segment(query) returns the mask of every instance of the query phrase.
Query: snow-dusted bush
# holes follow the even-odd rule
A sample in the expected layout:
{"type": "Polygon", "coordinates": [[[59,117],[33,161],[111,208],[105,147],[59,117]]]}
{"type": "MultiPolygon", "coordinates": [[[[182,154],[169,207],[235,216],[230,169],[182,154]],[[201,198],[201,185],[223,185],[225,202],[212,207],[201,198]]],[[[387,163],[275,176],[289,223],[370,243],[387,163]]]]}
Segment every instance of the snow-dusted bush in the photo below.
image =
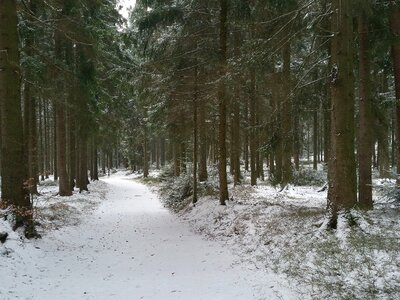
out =
{"type": "Polygon", "coordinates": [[[326,172],[318,170],[316,170],[308,168],[303,168],[298,171],[294,171],[293,176],[292,183],[297,186],[318,186],[323,185],[326,181],[327,179],[326,172]]]}
{"type": "Polygon", "coordinates": [[[172,176],[162,182],[160,191],[162,196],[162,200],[165,206],[173,211],[177,212],[183,209],[189,203],[191,199],[187,198],[192,194],[193,189],[191,176],[185,173],[181,174],[181,176],[177,177],[172,176]]]}

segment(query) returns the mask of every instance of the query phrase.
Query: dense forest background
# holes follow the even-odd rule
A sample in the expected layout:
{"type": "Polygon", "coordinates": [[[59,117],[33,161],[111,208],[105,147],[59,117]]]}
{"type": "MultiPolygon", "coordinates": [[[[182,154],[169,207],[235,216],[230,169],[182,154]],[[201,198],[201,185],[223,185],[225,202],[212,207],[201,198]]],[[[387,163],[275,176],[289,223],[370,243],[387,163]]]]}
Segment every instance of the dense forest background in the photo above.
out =
{"type": "Polygon", "coordinates": [[[150,167],[159,168],[170,165],[173,177],[189,173],[192,181],[191,200],[196,204],[198,183],[207,181],[211,170],[218,170],[219,201],[222,206],[229,199],[228,178],[231,174],[234,186],[245,183],[249,174],[251,186],[265,180],[284,189],[293,181],[294,175],[311,162],[314,170],[323,165],[328,171],[328,191],[327,210],[331,229],[336,227],[338,213],[356,208],[373,209],[371,181],[373,168],[383,178],[397,178],[397,170],[400,166],[400,104],[400,2],[394,1],[292,0],[288,1],[270,0],[266,1],[212,0],[203,1],[145,0],[138,1],[128,20],[123,20],[116,9],[118,4],[113,0],[61,1],[0,1],[1,186],[2,206],[13,208],[16,228],[26,224],[26,236],[35,236],[31,196],[37,193],[37,185],[51,174],[59,181],[59,196],[70,196],[74,188],[88,190],[88,183],[115,167],[125,166],[148,176],[150,167]]]}

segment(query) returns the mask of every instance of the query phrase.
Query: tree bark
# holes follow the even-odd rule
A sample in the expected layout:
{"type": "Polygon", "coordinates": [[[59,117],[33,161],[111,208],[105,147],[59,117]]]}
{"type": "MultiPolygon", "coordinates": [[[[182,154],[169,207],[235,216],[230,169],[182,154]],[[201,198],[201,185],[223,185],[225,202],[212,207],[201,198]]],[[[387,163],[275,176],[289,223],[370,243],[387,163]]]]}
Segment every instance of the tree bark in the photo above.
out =
{"type": "MultiPolygon", "coordinates": [[[[57,78],[56,87],[57,85],[58,98],[54,100],[55,113],[56,119],[56,135],[57,163],[56,167],[59,178],[59,196],[68,196],[72,195],[70,187],[66,161],[67,160],[66,149],[66,133],[65,100],[65,86],[62,80],[63,80],[60,74],[55,74],[57,78]]],[[[65,53],[64,51],[65,49],[61,34],[57,32],[55,43],[55,55],[59,61],[63,61],[65,53]]]]}
{"type": "Polygon", "coordinates": [[[65,125],[66,121],[65,116],[65,99],[61,98],[55,103],[57,119],[57,132],[56,136],[57,146],[57,167],[59,178],[59,196],[68,196],[72,195],[69,179],[67,171],[66,158],[66,129],[65,125]]]}
{"type": "Polygon", "coordinates": [[[292,153],[292,137],[291,130],[292,132],[291,124],[292,126],[291,99],[290,91],[291,85],[290,74],[291,48],[289,40],[284,47],[283,52],[283,75],[284,77],[282,82],[283,84],[282,124],[282,145],[283,149],[282,156],[282,186],[287,185],[291,181],[292,177],[292,165],[291,161],[292,153]]]}
{"type": "MultiPolygon", "coordinates": [[[[233,132],[232,147],[233,162],[234,168],[234,185],[237,185],[241,183],[240,160],[241,151],[240,130],[240,77],[238,76],[235,81],[234,91],[233,110],[233,124],[232,128],[233,132]]],[[[241,39],[240,35],[237,31],[234,35],[234,49],[235,57],[238,58],[240,57],[240,52],[239,48],[241,39]]]]}
{"type": "Polygon", "coordinates": [[[197,61],[196,64],[194,78],[194,85],[193,106],[193,194],[192,203],[194,204],[198,201],[197,190],[197,165],[198,161],[197,160],[198,138],[198,133],[197,102],[198,95],[197,88],[198,90],[197,83],[197,76],[198,78],[197,69],[197,61]]]}
{"type": "Polygon", "coordinates": [[[397,186],[400,186],[400,148],[400,143],[397,141],[400,141],[400,5],[393,0],[389,0],[390,14],[390,29],[393,36],[393,42],[391,48],[393,64],[395,85],[396,109],[396,138],[397,169],[397,173],[396,182],[397,186]]]}
{"type": "Polygon", "coordinates": [[[0,2],[0,87],[1,133],[2,138],[1,153],[2,160],[1,181],[1,196],[2,202],[12,206],[16,219],[15,228],[26,225],[25,235],[30,238],[34,233],[32,218],[32,206],[27,188],[26,189],[27,179],[27,163],[24,146],[23,125],[21,107],[21,95],[20,68],[17,25],[17,9],[15,0],[5,0],[0,2]]]}
{"type": "Polygon", "coordinates": [[[206,120],[205,103],[203,103],[198,106],[199,118],[199,171],[198,178],[199,176],[199,181],[202,182],[206,181],[208,177],[207,168],[207,149],[206,120]]]}
{"type": "Polygon", "coordinates": [[[332,103],[331,114],[331,148],[329,167],[328,209],[331,216],[330,223],[330,227],[336,228],[337,224],[337,216],[339,211],[343,210],[347,211],[354,207],[357,202],[357,190],[356,167],[354,149],[354,86],[353,63],[353,37],[352,18],[351,14],[352,8],[352,0],[333,0],[332,31],[334,35],[331,41],[331,58],[332,62],[331,85],[331,99],[332,103]]]}
{"type": "Polygon", "coordinates": [[[317,144],[318,138],[318,111],[315,109],[313,113],[313,169],[316,170],[317,170],[318,157],[318,142],[317,144]]]}
{"type": "Polygon", "coordinates": [[[358,187],[359,193],[359,204],[362,209],[373,209],[372,192],[372,179],[371,162],[372,154],[371,107],[371,97],[369,89],[370,84],[369,73],[370,73],[368,53],[368,25],[364,12],[358,19],[359,51],[359,128],[358,145],[359,177],[358,187]]]}
{"type": "Polygon", "coordinates": [[[253,66],[250,71],[250,95],[249,100],[250,122],[250,144],[250,157],[251,185],[253,186],[257,185],[257,170],[256,157],[257,153],[256,144],[256,84],[255,71],[253,66]]]}
{"type": "Polygon", "coordinates": [[[219,187],[220,191],[219,198],[221,205],[226,205],[225,201],[229,199],[228,188],[227,183],[226,156],[226,109],[227,105],[225,79],[226,72],[227,54],[227,17],[228,5],[227,0],[220,0],[220,17],[219,32],[220,70],[220,80],[218,86],[219,118],[219,187]]]}

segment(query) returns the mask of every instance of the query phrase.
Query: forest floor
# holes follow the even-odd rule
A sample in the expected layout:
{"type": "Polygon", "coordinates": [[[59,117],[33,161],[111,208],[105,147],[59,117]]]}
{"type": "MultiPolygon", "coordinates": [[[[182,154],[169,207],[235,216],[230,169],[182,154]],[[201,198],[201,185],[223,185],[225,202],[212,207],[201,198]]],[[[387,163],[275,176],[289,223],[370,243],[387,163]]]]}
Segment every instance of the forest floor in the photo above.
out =
{"type": "MultiPolygon", "coordinates": [[[[69,198],[55,196],[57,188],[56,183],[50,180],[41,185],[39,189],[42,195],[35,199],[35,209],[41,239],[29,240],[22,238],[20,232],[13,232],[8,222],[1,219],[0,224],[0,231],[9,232],[9,237],[5,243],[0,245],[0,299],[119,299],[290,299],[299,299],[298,294],[292,292],[284,275],[277,275],[241,259],[219,241],[206,239],[200,235],[193,232],[185,220],[174,215],[164,208],[155,194],[147,187],[130,176],[119,172],[90,185],[90,193],[76,194],[69,198]]],[[[216,208],[217,213],[223,213],[222,209],[216,208]]],[[[206,221],[210,217],[204,216],[206,221]]]]}

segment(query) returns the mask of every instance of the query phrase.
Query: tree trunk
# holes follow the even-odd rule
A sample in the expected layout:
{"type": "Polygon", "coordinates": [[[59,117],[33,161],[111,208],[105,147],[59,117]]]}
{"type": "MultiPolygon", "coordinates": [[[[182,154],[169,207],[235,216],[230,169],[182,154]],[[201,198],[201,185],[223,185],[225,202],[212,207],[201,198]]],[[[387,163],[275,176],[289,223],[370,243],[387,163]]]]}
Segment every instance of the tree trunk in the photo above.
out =
{"type": "Polygon", "coordinates": [[[95,137],[93,137],[93,146],[92,153],[93,171],[92,180],[97,181],[99,180],[98,171],[98,155],[97,142],[97,138],[95,137]]]}
{"type": "Polygon", "coordinates": [[[246,96],[245,100],[246,98],[244,105],[244,122],[245,124],[243,132],[244,132],[243,150],[244,166],[245,171],[249,171],[249,122],[249,100],[246,96]]]}
{"type": "Polygon", "coordinates": [[[396,106],[396,128],[397,164],[397,173],[396,182],[397,186],[400,186],[400,148],[400,143],[397,141],[400,141],[400,5],[395,3],[395,1],[391,0],[389,4],[391,12],[390,13],[390,27],[393,37],[393,41],[391,49],[392,53],[393,67],[394,71],[396,106]]]}
{"type": "Polygon", "coordinates": [[[31,237],[35,234],[32,219],[32,206],[26,185],[27,175],[27,164],[24,146],[23,126],[21,108],[21,97],[20,68],[18,42],[16,1],[7,0],[9,1],[0,1],[0,94],[2,146],[1,151],[2,162],[1,179],[1,196],[2,202],[13,206],[16,219],[15,228],[26,225],[25,234],[27,237],[31,237]]]}
{"type": "Polygon", "coordinates": [[[40,98],[38,102],[39,125],[38,127],[39,129],[39,134],[38,138],[39,144],[39,153],[38,157],[39,161],[39,166],[40,180],[44,182],[44,153],[44,139],[43,134],[44,136],[43,123],[43,99],[40,98]]]}
{"type": "Polygon", "coordinates": [[[50,140],[49,127],[50,121],[49,114],[49,100],[44,100],[43,106],[44,112],[44,162],[45,178],[47,179],[49,178],[50,168],[50,151],[51,153],[50,144],[50,140]]]}
{"type": "Polygon", "coordinates": [[[297,113],[294,117],[294,135],[294,140],[293,144],[294,150],[294,160],[295,168],[298,172],[300,168],[300,160],[301,146],[300,142],[301,138],[301,133],[300,122],[298,114],[297,113]]]}
{"type": "MultiPolygon", "coordinates": [[[[238,76],[235,81],[234,91],[233,110],[233,124],[232,128],[233,132],[232,146],[234,170],[234,185],[238,185],[241,181],[240,162],[241,148],[240,133],[240,77],[238,76]]],[[[239,48],[241,40],[240,34],[235,31],[234,38],[234,47],[235,57],[238,58],[240,57],[240,52],[239,48]]]]}
{"type": "Polygon", "coordinates": [[[384,135],[378,139],[378,149],[379,169],[379,177],[382,178],[390,178],[391,176],[390,168],[389,153],[389,146],[387,132],[387,128],[386,126],[384,133],[386,133],[386,136],[384,135]]]}
{"type": "MultiPolygon", "coordinates": [[[[28,168],[29,188],[30,194],[38,194],[37,186],[38,182],[38,166],[37,143],[37,129],[36,106],[36,97],[34,94],[33,84],[34,80],[32,72],[30,68],[26,68],[25,76],[26,80],[24,88],[24,134],[26,142],[28,168]]],[[[32,50],[34,46],[34,32],[29,32],[26,37],[25,41],[26,55],[28,56],[32,56],[32,50]]],[[[29,1],[29,7],[32,13],[36,13],[36,8],[35,1],[29,1]]],[[[29,21],[32,22],[32,17],[29,17],[29,21]]]]}
{"type": "Polygon", "coordinates": [[[369,74],[370,73],[368,53],[368,25],[364,12],[358,19],[359,51],[359,125],[358,148],[357,152],[359,164],[359,180],[358,184],[359,196],[359,204],[362,209],[373,209],[372,192],[372,178],[371,163],[372,153],[371,108],[371,97],[369,89],[370,85],[369,74]]]}
{"type": "Polygon", "coordinates": [[[59,178],[59,196],[68,196],[72,195],[69,179],[67,171],[66,158],[66,144],[65,111],[65,103],[63,98],[59,98],[57,103],[55,103],[57,119],[57,132],[56,136],[57,146],[57,167],[59,178]]]}
{"type": "Polygon", "coordinates": [[[318,147],[317,143],[318,139],[318,111],[315,109],[313,113],[313,169],[316,170],[317,170],[318,157],[318,147]]]}
{"type": "Polygon", "coordinates": [[[148,177],[149,173],[149,164],[148,151],[147,130],[145,127],[144,131],[145,135],[144,133],[143,148],[143,177],[146,178],[148,177]]]}
{"type": "Polygon", "coordinates": [[[197,61],[196,63],[195,71],[194,78],[195,78],[194,83],[193,107],[193,194],[192,203],[194,204],[198,201],[197,190],[197,161],[198,137],[197,104],[197,100],[198,96],[197,91],[197,61]]]}
{"type": "Polygon", "coordinates": [[[292,136],[291,132],[292,130],[291,126],[292,122],[290,87],[291,89],[290,71],[291,53],[290,42],[287,42],[283,50],[283,75],[284,77],[282,82],[283,84],[282,124],[282,145],[283,149],[282,154],[282,185],[287,185],[291,181],[292,177],[292,166],[291,162],[292,150],[292,136]]]}
{"type": "Polygon", "coordinates": [[[198,108],[199,114],[199,174],[198,172],[199,181],[202,182],[206,181],[208,177],[207,170],[207,146],[206,129],[207,131],[206,124],[206,120],[205,103],[201,103],[198,108]]]}
{"type": "MultiPolygon", "coordinates": [[[[55,99],[54,102],[56,121],[56,133],[57,163],[56,167],[59,178],[59,196],[68,196],[72,195],[70,187],[66,161],[67,161],[66,148],[66,133],[65,102],[66,101],[64,97],[65,93],[64,83],[61,81],[63,80],[60,74],[57,74],[57,81],[56,83],[58,95],[58,99],[55,99]]],[[[61,34],[57,33],[55,43],[55,54],[58,60],[63,62],[65,53],[64,52],[65,49],[61,34]]]]}
{"type": "Polygon", "coordinates": [[[253,66],[250,71],[250,95],[249,100],[250,122],[249,126],[250,132],[250,158],[251,184],[252,186],[257,185],[257,170],[256,157],[257,153],[256,144],[256,84],[255,71],[253,66]]]}
{"type": "Polygon", "coordinates": [[[87,172],[88,168],[87,159],[87,141],[85,138],[81,137],[79,141],[79,147],[78,145],[79,153],[79,169],[78,167],[79,176],[77,180],[80,194],[83,191],[88,191],[88,186],[87,188],[88,181],[87,172]]]}
{"type": "Polygon", "coordinates": [[[353,35],[351,11],[352,11],[352,0],[333,0],[333,11],[335,12],[332,18],[332,32],[335,33],[331,41],[331,58],[332,62],[331,85],[331,99],[332,103],[331,114],[331,149],[329,166],[330,170],[329,179],[328,202],[328,209],[331,216],[330,223],[330,227],[336,228],[337,224],[337,217],[339,210],[349,210],[354,207],[357,202],[357,190],[356,167],[354,149],[354,86],[353,63],[353,35]]]}
{"type": "Polygon", "coordinates": [[[220,191],[219,198],[221,205],[226,205],[225,201],[229,199],[227,182],[226,159],[226,109],[227,105],[225,79],[226,72],[227,50],[227,10],[228,12],[227,0],[220,0],[220,13],[219,36],[220,48],[219,46],[220,56],[220,79],[218,87],[219,117],[219,187],[220,191]]]}

